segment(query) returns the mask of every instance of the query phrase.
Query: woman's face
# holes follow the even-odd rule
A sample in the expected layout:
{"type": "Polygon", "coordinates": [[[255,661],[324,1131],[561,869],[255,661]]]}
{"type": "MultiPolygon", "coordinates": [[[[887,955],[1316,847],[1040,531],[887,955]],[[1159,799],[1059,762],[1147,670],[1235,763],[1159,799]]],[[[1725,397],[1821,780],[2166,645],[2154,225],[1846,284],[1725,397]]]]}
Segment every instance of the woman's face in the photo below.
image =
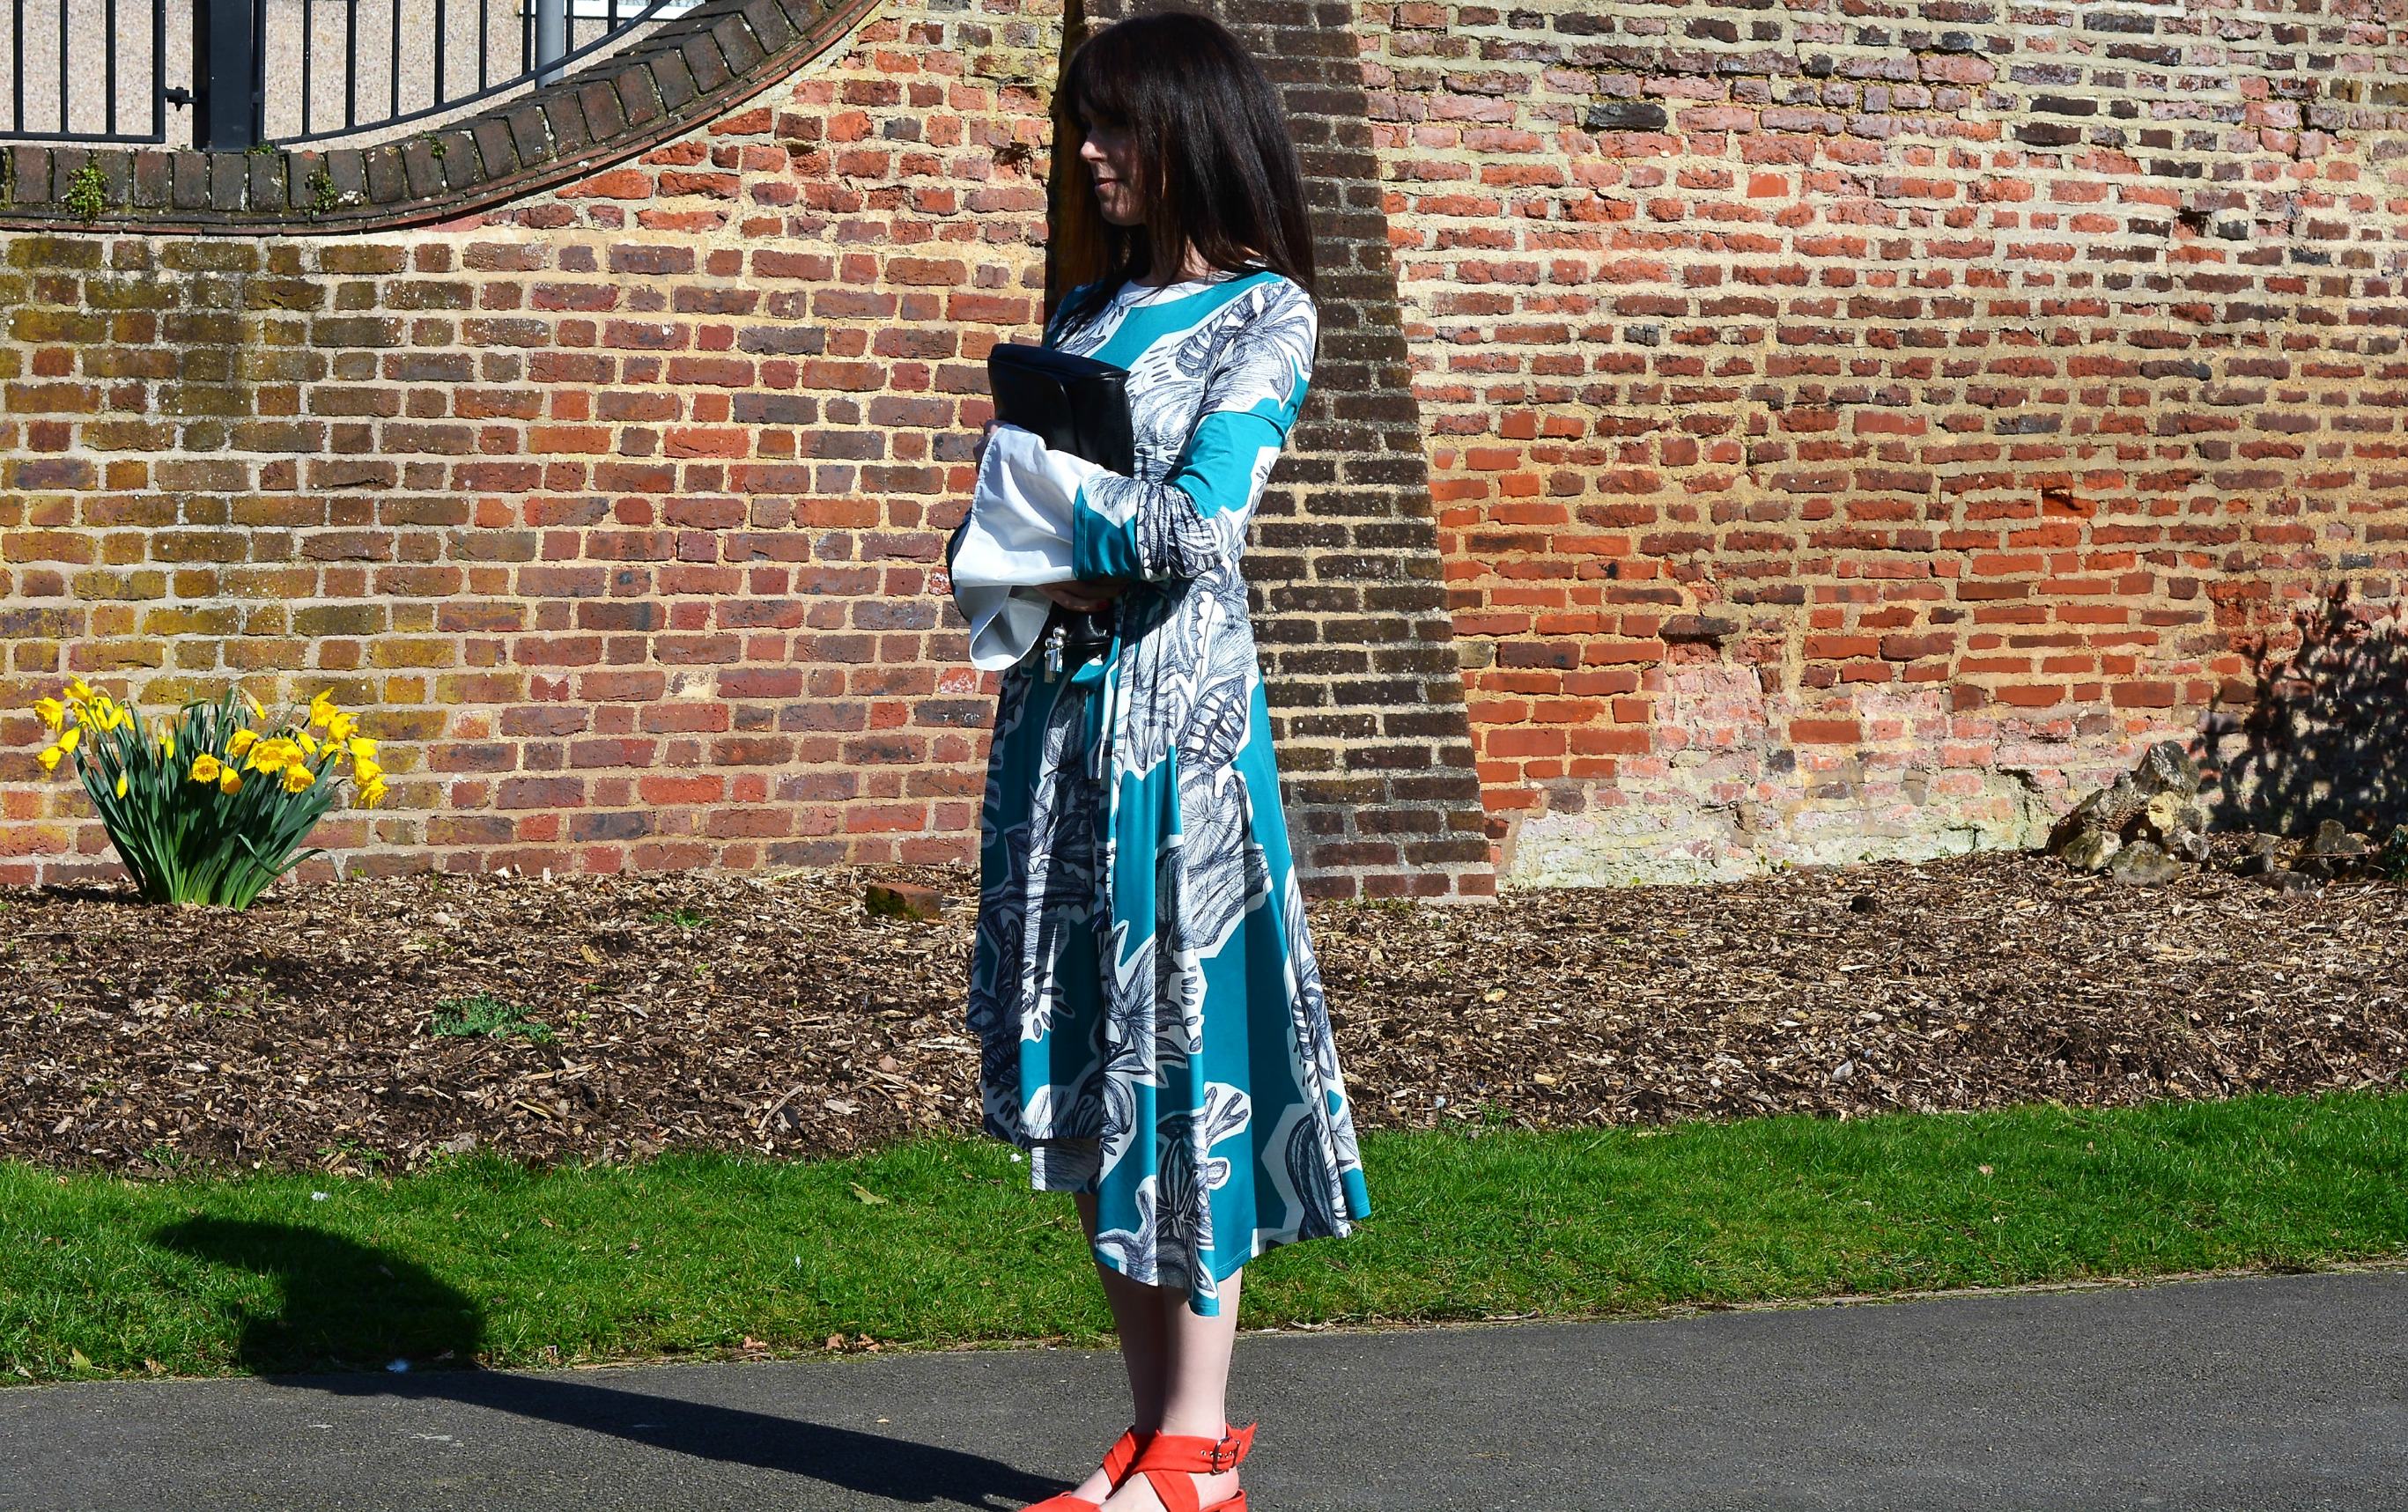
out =
{"type": "Polygon", "coordinates": [[[1093,178],[1101,214],[1110,224],[1125,227],[1142,224],[1144,218],[1138,184],[1138,171],[1132,136],[1125,124],[1089,118],[1082,121],[1082,142],[1078,154],[1093,178]]]}

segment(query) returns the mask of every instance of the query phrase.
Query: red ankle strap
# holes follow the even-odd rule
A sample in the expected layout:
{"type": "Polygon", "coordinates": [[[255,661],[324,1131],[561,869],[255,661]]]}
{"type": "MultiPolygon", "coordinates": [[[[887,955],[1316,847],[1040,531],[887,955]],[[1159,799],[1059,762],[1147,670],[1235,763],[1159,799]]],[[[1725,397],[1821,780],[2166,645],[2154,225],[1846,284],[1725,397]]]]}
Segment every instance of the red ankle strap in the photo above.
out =
{"type": "Polygon", "coordinates": [[[1109,1480],[1116,1487],[1126,1477],[1139,1455],[1141,1442],[1134,1427],[1125,1432],[1109,1449],[1101,1464],[1109,1480]]]}
{"type": "Polygon", "coordinates": [[[1258,1422],[1238,1430],[1228,1430],[1219,1438],[1157,1434],[1148,1442],[1133,1466],[1140,1472],[1151,1470],[1194,1474],[1218,1474],[1237,1468],[1249,1452],[1258,1422]]]}

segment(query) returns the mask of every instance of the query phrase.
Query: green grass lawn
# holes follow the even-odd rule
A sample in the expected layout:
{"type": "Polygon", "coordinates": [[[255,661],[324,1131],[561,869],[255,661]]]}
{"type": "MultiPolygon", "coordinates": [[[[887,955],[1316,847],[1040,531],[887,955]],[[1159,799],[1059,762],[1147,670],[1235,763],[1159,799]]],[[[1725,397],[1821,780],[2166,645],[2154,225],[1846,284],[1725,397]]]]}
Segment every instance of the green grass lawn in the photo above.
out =
{"type": "MultiPolygon", "coordinates": [[[[1104,1339],[1107,1319],[1066,1198],[1032,1194],[1005,1148],[986,1141],[924,1140],[858,1159],[791,1165],[687,1154],[633,1166],[536,1172],[473,1156],[397,1179],[289,1176],[137,1182],[0,1163],[0,1371],[7,1378],[378,1365],[392,1358],[518,1366],[611,1358],[822,1348],[831,1334],[894,1346],[1104,1339]]],[[[1971,1116],[1899,1116],[1843,1122],[1794,1117],[1641,1131],[1379,1134],[1364,1148],[1376,1215],[1354,1238],[1276,1250],[1248,1269],[1245,1325],[1644,1314],[1665,1307],[2408,1256],[2408,1095],[2342,1094],[2091,1112],[2043,1107],[1971,1116]]]]}

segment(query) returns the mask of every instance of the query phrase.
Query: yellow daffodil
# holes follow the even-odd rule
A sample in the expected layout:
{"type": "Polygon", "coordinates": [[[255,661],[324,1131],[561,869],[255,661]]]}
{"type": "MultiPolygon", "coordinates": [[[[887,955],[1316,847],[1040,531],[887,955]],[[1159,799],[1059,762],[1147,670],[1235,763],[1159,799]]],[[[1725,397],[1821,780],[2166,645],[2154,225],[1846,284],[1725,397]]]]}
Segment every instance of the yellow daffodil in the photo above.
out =
{"type": "Polygon", "coordinates": [[[243,690],[240,694],[250,712],[254,719],[264,718],[264,709],[255,697],[251,694],[248,690],[243,690]]]}
{"type": "Polygon", "coordinates": [[[64,747],[54,744],[37,753],[36,760],[47,773],[55,773],[60,762],[66,752],[64,747]]]}
{"type": "Polygon", "coordinates": [[[162,719],[153,729],[164,756],[172,760],[176,753],[173,727],[162,719]]]}
{"type": "Polygon", "coordinates": [[[316,778],[308,767],[297,762],[284,766],[282,773],[282,786],[288,793],[301,793],[315,784],[316,778]]]}
{"type": "Polygon", "coordinates": [[[247,769],[269,774],[273,774],[287,767],[298,754],[297,749],[288,741],[279,737],[257,742],[251,749],[245,764],[247,769]]]}
{"type": "Polygon", "coordinates": [[[305,756],[314,759],[320,750],[317,741],[305,730],[295,732],[292,738],[305,756]]]}
{"type": "Polygon", "coordinates": [[[326,723],[325,732],[329,744],[339,745],[349,740],[357,727],[356,717],[347,712],[338,712],[326,723]]]}
{"type": "Polygon", "coordinates": [[[237,770],[229,765],[223,768],[218,781],[221,792],[230,796],[239,792],[243,785],[242,779],[237,770]]]}
{"type": "Polygon", "coordinates": [[[327,692],[322,691],[312,699],[308,713],[308,727],[313,728],[323,728],[340,712],[327,692]]]}
{"type": "Polygon", "coordinates": [[[380,777],[364,782],[359,789],[359,794],[363,803],[367,806],[377,806],[382,802],[387,791],[386,783],[380,777]]]}
{"type": "Polygon", "coordinates": [[[114,786],[115,795],[121,799],[125,797],[129,790],[129,774],[121,773],[114,786]]]}
{"type": "Polygon", "coordinates": [[[216,783],[225,769],[215,756],[205,753],[195,759],[191,767],[189,775],[190,780],[202,783],[216,783]]]}
{"type": "Polygon", "coordinates": [[[56,698],[43,697],[33,706],[33,710],[50,731],[55,734],[62,730],[66,711],[65,706],[56,698]]]}
{"type": "Polygon", "coordinates": [[[97,727],[103,733],[110,733],[121,727],[131,727],[135,722],[135,718],[131,709],[124,706],[109,702],[97,721],[97,727]]]}
{"type": "Polygon", "coordinates": [[[56,749],[63,753],[72,753],[79,743],[81,733],[80,728],[71,726],[65,729],[57,738],[56,749]]]}
{"type": "Polygon", "coordinates": [[[371,759],[355,759],[353,774],[354,780],[362,785],[378,782],[381,779],[382,769],[380,764],[371,759]]]}
{"type": "Polygon", "coordinates": [[[372,738],[361,736],[349,739],[347,743],[349,750],[355,763],[374,763],[378,742],[372,738]]]}
{"type": "Polygon", "coordinates": [[[70,704],[80,705],[91,702],[95,696],[94,692],[84,679],[78,678],[71,684],[67,692],[67,699],[70,704]]]}
{"type": "Polygon", "coordinates": [[[238,759],[243,757],[259,739],[256,732],[248,728],[237,729],[228,740],[228,756],[238,759]]]}

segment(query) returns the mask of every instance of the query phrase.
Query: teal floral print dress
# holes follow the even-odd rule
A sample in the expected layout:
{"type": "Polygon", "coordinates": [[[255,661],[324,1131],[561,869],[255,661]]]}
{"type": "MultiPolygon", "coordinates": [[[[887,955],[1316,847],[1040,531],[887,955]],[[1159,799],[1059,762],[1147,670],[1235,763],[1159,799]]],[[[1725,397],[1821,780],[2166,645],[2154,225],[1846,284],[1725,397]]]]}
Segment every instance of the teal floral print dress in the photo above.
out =
{"type": "Polygon", "coordinates": [[[1283,1242],[1345,1234],[1370,1206],[1286,830],[1240,559],[1251,514],[1305,396],[1314,348],[1315,310],[1305,290],[1274,272],[1152,288],[1129,284],[1096,320],[1047,342],[1128,369],[1137,470],[1126,478],[1046,448],[1025,430],[997,428],[981,468],[1016,468],[1015,486],[1061,500],[1077,578],[1124,579],[1111,645],[1085,657],[1036,649],[1002,675],[982,809],[981,894],[968,1018],[981,1046],[984,1129],[1027,1150],[1036,1189],[1096,1193],[1097,1261],[1142,1283],[1182,1290],[1196,1314],[1217,1315],[1220,1285],[1251,1257],[1283,1242]]]}

